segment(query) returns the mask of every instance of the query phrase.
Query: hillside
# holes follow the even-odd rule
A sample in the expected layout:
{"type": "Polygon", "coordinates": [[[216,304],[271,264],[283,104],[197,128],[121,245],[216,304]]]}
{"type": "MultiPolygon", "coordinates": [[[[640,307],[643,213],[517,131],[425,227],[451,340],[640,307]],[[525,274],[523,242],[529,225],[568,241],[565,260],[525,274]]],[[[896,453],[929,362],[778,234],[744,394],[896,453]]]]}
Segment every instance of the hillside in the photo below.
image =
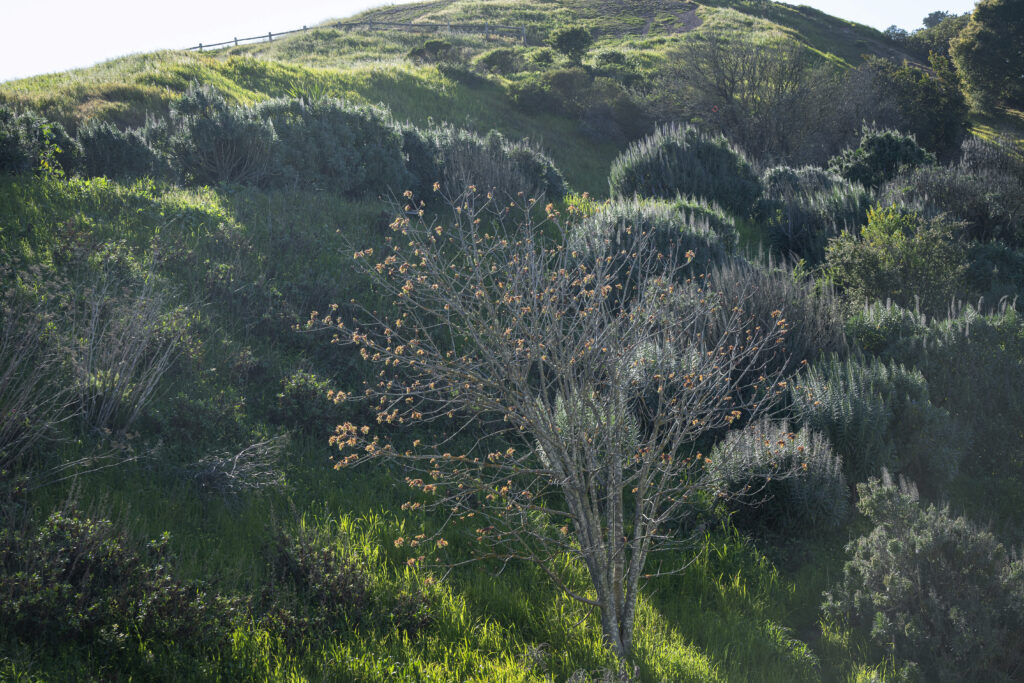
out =
{"type": "Polygon", "coordinates": [[[0,680],[677,681],[896,681],[1019,678],[1024,566],[1008,550],[1024,541],[1024,323],[1014,306],[1024,287],[1024,163],[1003,110],[971,111],[949,71],[879,32],[808,8],[758,0],[443,0],[379,8],[270,41],[200,52],[170,51],[128,56],[85,69],[0,83],[0,680]],[[553,50],[553,30],[586,26],[579,52],[553,50]],[[378,27],[382,24],[470,24],[462,33],[378,27]],[[636,618],[626,647],[606,616],[636,618]],[[627,575],[636,577],[635,592],[601,601],[627,575]],[[664,552],[620,566],[651,544],[664,552]],[[564,487],[576,475],[587,496],[564,487]]]}

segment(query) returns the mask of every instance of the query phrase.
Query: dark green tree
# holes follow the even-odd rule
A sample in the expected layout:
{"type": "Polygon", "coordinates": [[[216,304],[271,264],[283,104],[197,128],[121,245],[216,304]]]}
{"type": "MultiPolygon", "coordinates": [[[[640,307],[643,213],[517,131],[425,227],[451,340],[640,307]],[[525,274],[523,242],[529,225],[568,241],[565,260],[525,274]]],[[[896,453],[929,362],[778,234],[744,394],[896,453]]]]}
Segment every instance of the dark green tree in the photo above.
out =
{"type": "Polygon", "coordinates": [[[580,64],[583,58],[592,45],[594,40],[590,30],[583,26],[573,25],[555,29],[550,35],[550,42],[554,48],[565,55],[573,64],[580,64]]]}
{"type": "Polygon", "coordinates": [[[974,105],[984,110],[1000,105],[1020,107],[1024,101],[1024,12],[1018,0],[980,0],[967,25],[951,45],[951,57],[965,88],[974,105]]]}

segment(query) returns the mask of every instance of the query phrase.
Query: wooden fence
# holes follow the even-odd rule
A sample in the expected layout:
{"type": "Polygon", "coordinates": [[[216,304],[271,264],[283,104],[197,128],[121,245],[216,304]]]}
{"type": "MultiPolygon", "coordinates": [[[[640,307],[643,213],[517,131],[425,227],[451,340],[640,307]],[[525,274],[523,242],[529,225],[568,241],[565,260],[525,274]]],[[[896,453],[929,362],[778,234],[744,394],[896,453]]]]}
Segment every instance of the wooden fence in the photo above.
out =
{"type": "MultiPolygon", "coordinates": [[[[487,40],[492,37],[516,37],[525,45],[527,41],[527,30],[525,26],[509,26],[486,23],[482,24],[456,23],[426,23],[371,21],[361,21],[357,22],[339,22],[315,28],[333,28],[347,30],[362,28],[369,30],[397,30],[418,33],[437,33],[441,32],[456,33],[474,33],[484,35],[487,40]]],[[[306,25],[299,29],[244,38],[239,38],[212,44],[200,44],[185,49],[195,51],[262,42],[271,42],[276,38],[311,30],[306,25]]]]}

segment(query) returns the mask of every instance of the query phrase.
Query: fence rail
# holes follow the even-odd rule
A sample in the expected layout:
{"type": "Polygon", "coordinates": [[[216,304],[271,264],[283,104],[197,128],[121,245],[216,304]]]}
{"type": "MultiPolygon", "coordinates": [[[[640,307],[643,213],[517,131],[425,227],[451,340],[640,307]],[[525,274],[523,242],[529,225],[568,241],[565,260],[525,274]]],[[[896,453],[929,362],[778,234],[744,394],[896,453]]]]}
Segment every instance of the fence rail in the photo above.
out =
{"type": "MultiPolygon", "coordinates": [[[[488,39],[492,36],[516,36],[525,45],[527,41],[527,26],[511,26],[486,23],[482,24],[458,23],[424,23],[373,21],[360,21],[358,22],[338,22],[316,28],[354,29],[365,26],[368,30],[380,29],[413,31],[411,32],[457,32],[482,34],[488,39]]],[[[243,38],[236,37],[231,40],[209,44],[202,43],[185,49],[191,51],[199,51],[266,41],[271,43],[275,38],[311,30],[306,25],[299,29],[243,38]]]]}

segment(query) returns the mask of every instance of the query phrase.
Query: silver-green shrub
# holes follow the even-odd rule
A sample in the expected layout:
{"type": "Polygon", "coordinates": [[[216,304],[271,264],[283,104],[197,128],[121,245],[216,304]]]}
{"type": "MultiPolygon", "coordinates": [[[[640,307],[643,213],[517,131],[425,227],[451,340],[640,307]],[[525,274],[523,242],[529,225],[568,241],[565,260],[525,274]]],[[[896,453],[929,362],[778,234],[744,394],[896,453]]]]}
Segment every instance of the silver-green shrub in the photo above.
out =
{"type": "Polygon", "coordinates": [[[883,468],[910,476],[937,491],[956,475],[965,445],[948,412],[931,402],[926,380],[920,371],[900,364],[833,358],[810,366],[797,377],[790,387],[793,414],[800,424],[825,434],[844,460],[847,477],[853,482],[860,482],[877,475],[883,468]]]}
{"type": "Polygon", "coordinates": [[[827,531],[837,528],[846,520],[849,510],[849,491],[843,471],[842,458],[835,453],[825,437],[808,429],[793,432],[788,423],[763,420],[743,429],[730,431],[714,448],[709,459],[705,460],[707,472],[714,490],[727,492],[735,523],[741,527],[785,533],[794,532],[799,533],[827,531]]]}
{"type": "Polygon", "coordinates": [[[760,182],[745,154],[736,148],[723,136],[710,136],[693,127],[671,124],[659,128],[649,136],[632,144],[613,162],[608,179],[612,195],[629,197],[636,195],[648,197],[673,198],[677,196],[694,196],[714,202],[739,215],[745,215],[750,212],[761,191],[760,182]]]}

